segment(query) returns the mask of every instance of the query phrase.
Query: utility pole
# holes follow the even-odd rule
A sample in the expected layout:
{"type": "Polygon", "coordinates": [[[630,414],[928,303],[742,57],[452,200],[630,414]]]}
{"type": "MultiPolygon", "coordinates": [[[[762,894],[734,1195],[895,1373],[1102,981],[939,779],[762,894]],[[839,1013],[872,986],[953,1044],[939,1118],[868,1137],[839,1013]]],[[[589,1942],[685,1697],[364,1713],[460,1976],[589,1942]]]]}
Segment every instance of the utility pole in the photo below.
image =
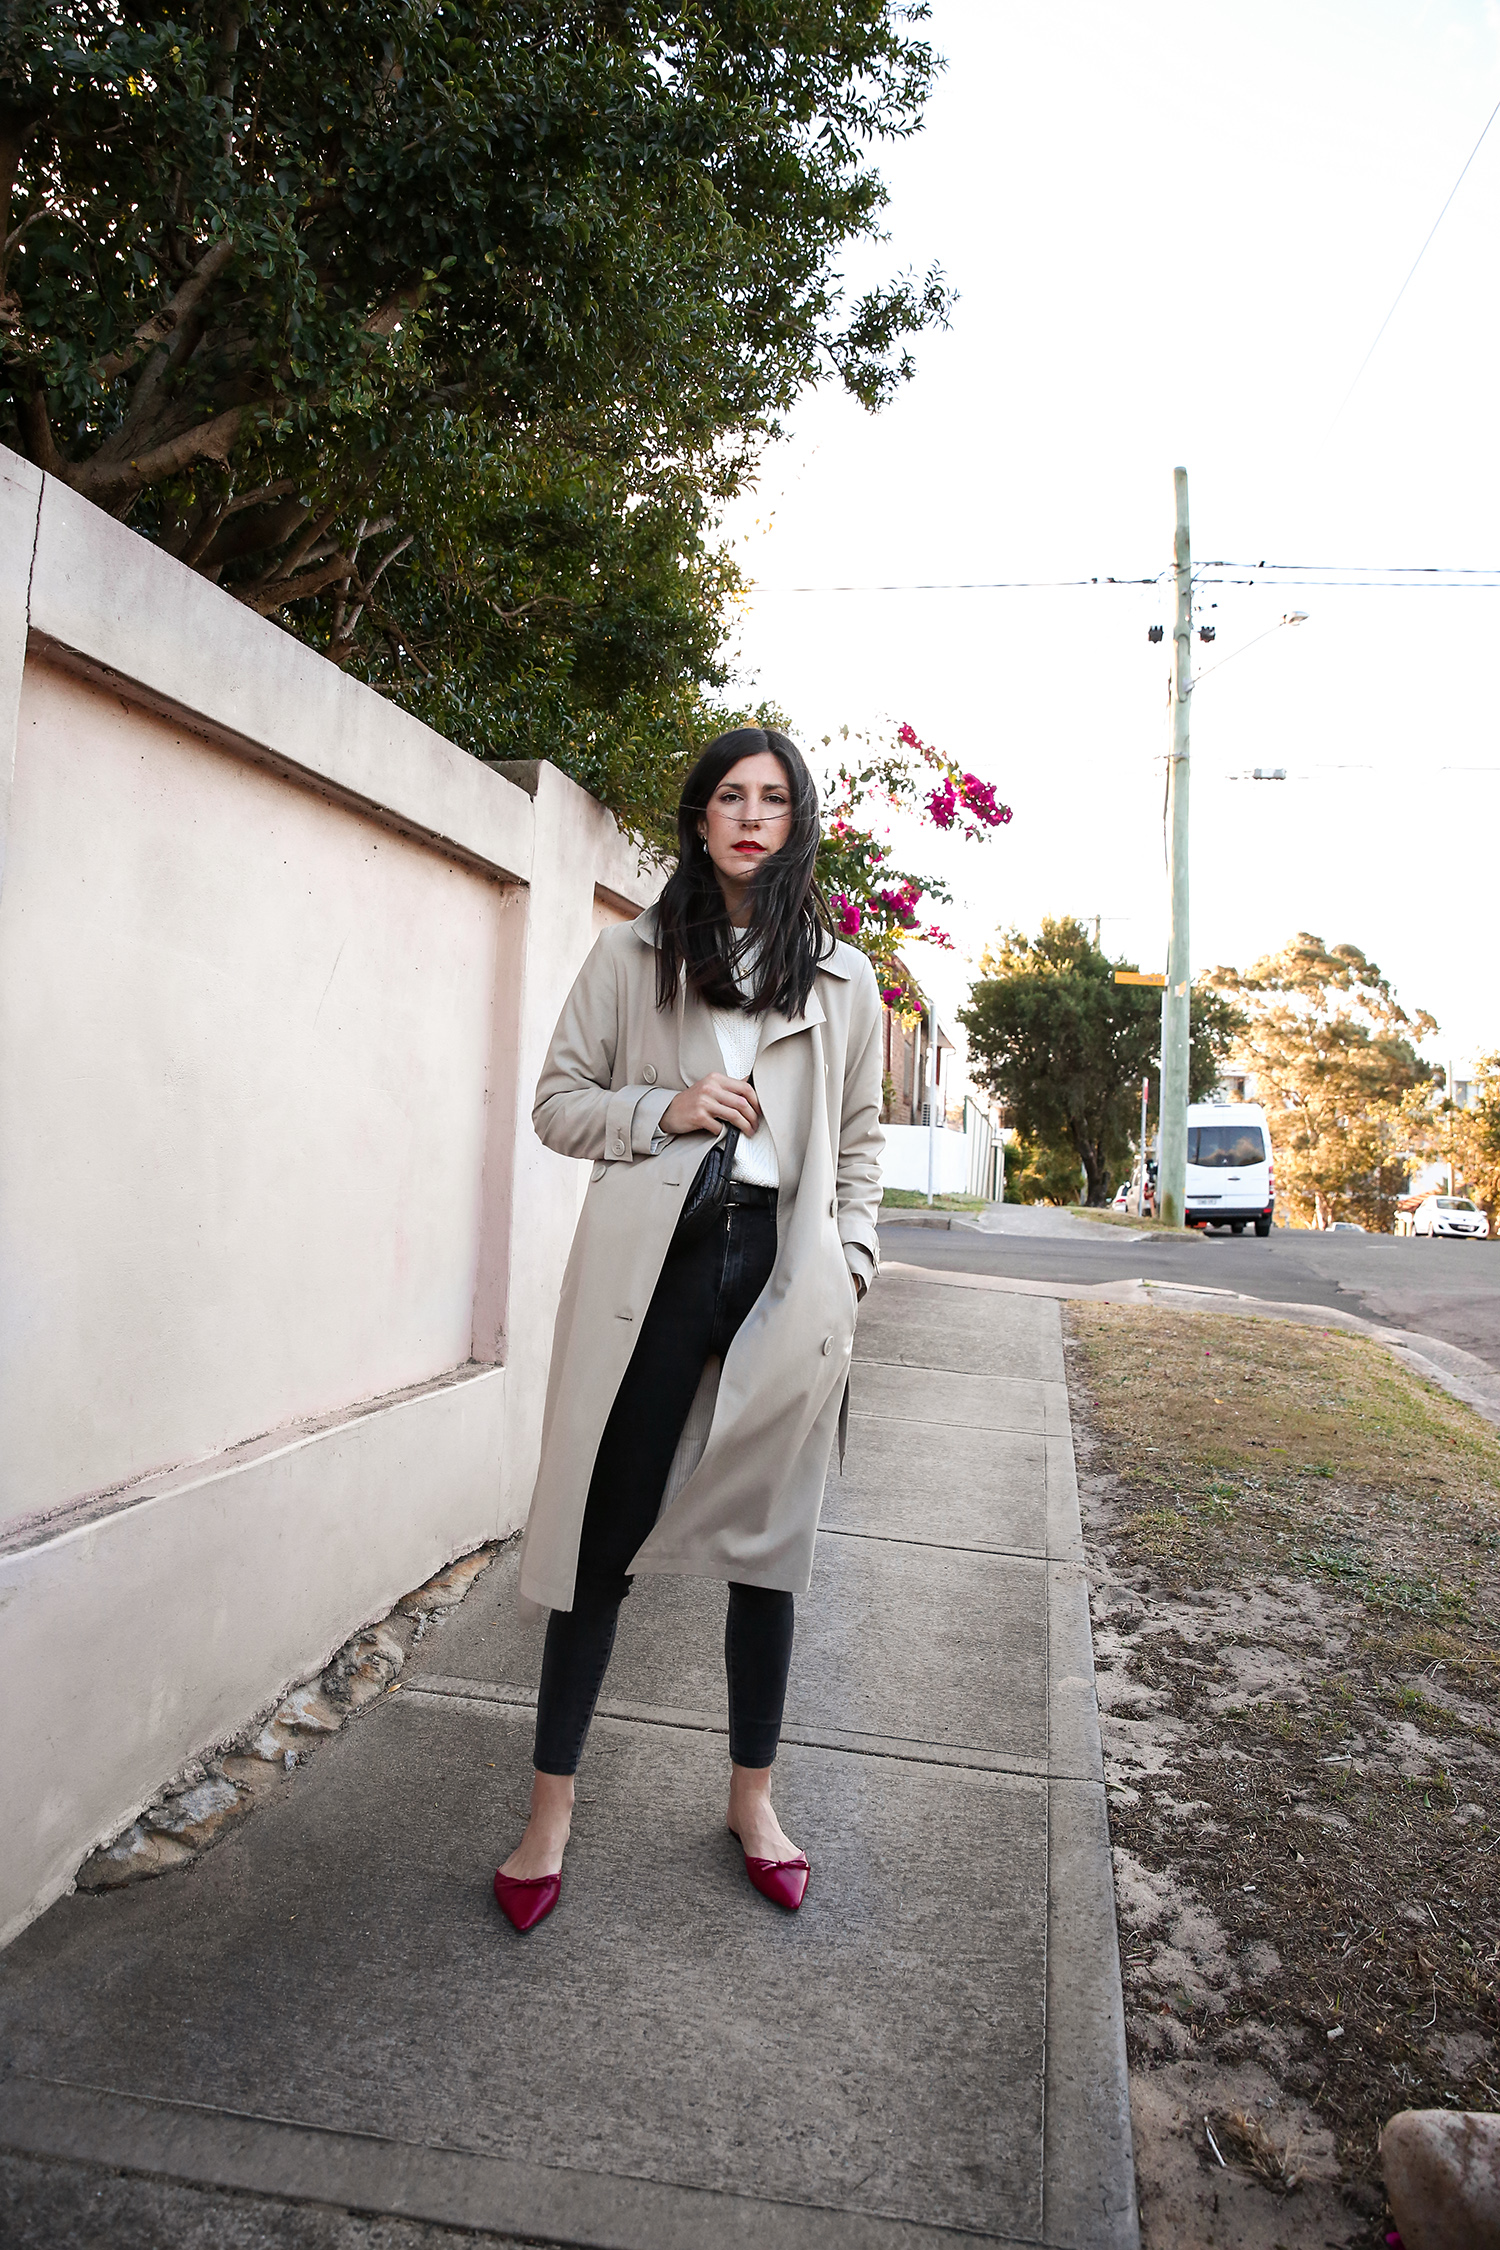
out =
{"type": "Polygon", "coordinates": [[[1149,1078],[1143,1078],[1141,1093],[1140,1142],[1140,1171],[1137,1215],[1144,1220],[1146,1212],[1148,1146],[1147,1138],[1149,1092],[1149,1078]]]}
{"type": "Polygon", "coordinates": [[[1174,630],[1173,739],[1168,768],[1168,867],[1171,913],[1166,985],[1163,993],[1158,1214],[1168,1227],[1185,1224],[1186,1117],[1189,1089],[1190,1010],[1189,881],[1189,768],[1192,643],[1192,611],[1188,484],[1186,468],[1174,470],[1176,614],[1174,630]]]}
{"type": "Polygon", "coordinates": [[[929,999],[928,1108],[928,1176],[927,1201],[929,1206],[933,1205],[936,1182],[937,1140],[936,1112],[938,1056],[938,1030],[935,999],[929,999]]]}

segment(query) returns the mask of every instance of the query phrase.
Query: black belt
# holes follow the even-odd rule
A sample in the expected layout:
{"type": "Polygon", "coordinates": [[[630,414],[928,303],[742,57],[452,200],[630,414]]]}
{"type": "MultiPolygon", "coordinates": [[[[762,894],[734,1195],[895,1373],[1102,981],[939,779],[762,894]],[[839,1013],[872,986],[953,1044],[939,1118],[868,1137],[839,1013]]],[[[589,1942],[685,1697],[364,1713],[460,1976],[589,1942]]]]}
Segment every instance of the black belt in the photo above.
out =
{"type": "Polygon", "coordinates": [[[726,1191],[725,1200],[728,1206],[775,1207],[778,1199],[778,1188],[735,1180],[731,1180],[726,1191]]]}

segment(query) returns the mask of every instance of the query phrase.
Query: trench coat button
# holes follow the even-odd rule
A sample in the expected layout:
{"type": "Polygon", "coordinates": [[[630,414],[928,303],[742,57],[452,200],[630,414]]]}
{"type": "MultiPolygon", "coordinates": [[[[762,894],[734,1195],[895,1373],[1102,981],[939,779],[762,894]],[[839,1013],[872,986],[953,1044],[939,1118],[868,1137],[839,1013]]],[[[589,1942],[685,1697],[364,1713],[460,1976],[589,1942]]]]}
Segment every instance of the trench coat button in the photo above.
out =
{"type": "Polygon", "coordinates": [[[613,1152],[617,1155],[623,1155],[625,1152],[625,1143],[622,1137],[617,1137],[613,1144],[613,1152]]]}
{"type": "Polygon", "coordinates": [[[822,1354],[827,1357],[831,1352],[833,1339],[832,1337],[825,1337],[821,1346],[822,1354]]]}
{"type": "Polygon", "coordinates": [[[648,1085],[655,1085],[657,1081],[657,1072],[655,1066],[648,1064],[643,1067],[643,1081],[648,1085]]]}

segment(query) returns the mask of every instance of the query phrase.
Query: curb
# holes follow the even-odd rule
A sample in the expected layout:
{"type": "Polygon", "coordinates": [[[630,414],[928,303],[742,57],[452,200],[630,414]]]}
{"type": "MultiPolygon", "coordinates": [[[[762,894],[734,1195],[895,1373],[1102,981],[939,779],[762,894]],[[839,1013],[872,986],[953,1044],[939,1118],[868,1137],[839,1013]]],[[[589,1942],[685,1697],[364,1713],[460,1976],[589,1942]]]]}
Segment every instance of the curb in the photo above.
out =
{"type": "Polygon", "coordinates": [[[881,1270],[919,1278],[940,1286],[954,1286],[1052,1298],[1139,1306],[1159,1302],[1180,1309],[1232,1312],[1241,1317],[1266,1319],[1357,1334],[1383,1347],[1404,1366],[1433,1382],[1500,1429],[1500,1375],[1477,1355],[1420,1332],[1394,1329],[1353,1314],[1320,1306],[1264,1299],[1213,1286],[1162,1282],[1135,1277],[1095,1284],[1040,1281],[1003,1276],[958,1273],[886,1260],[881,1270]]]}

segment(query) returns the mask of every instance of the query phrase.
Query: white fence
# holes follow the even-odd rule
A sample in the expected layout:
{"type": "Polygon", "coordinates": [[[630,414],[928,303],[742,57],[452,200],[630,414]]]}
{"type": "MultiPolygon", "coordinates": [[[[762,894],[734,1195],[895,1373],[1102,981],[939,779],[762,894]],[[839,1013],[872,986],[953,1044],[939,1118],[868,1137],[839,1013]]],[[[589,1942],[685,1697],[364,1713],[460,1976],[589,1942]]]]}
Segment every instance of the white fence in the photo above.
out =
{"type": "Polygon", "coordinates": [[[927,1126],[888,1125],[881,1127],[886,1141],[881,1165],[883,1188],[915,1191],[926,1193],[929,1186],[929,1142],[931,1146],[934,1193],[963,1195],[970,1193],[971,1147],[969,1135],[946,1127],[930,1133],[927,1126]]]}
{"type": "Polygon", "coordinates": [[[539,1147],[528,1124],[532,1088],[560,1003],[599,926],[638,910],[655,888],[602,808],[549,767],[485,768],[49,478],[0,451],[0,1611],[5,1621],[7,1796],[0,1847],[0,1943],[26,1924],[177,1767],[227,1736],[453,1555],[516,1526],[530,1495],[557,1289],[586,1173],[539,1147]]]}

